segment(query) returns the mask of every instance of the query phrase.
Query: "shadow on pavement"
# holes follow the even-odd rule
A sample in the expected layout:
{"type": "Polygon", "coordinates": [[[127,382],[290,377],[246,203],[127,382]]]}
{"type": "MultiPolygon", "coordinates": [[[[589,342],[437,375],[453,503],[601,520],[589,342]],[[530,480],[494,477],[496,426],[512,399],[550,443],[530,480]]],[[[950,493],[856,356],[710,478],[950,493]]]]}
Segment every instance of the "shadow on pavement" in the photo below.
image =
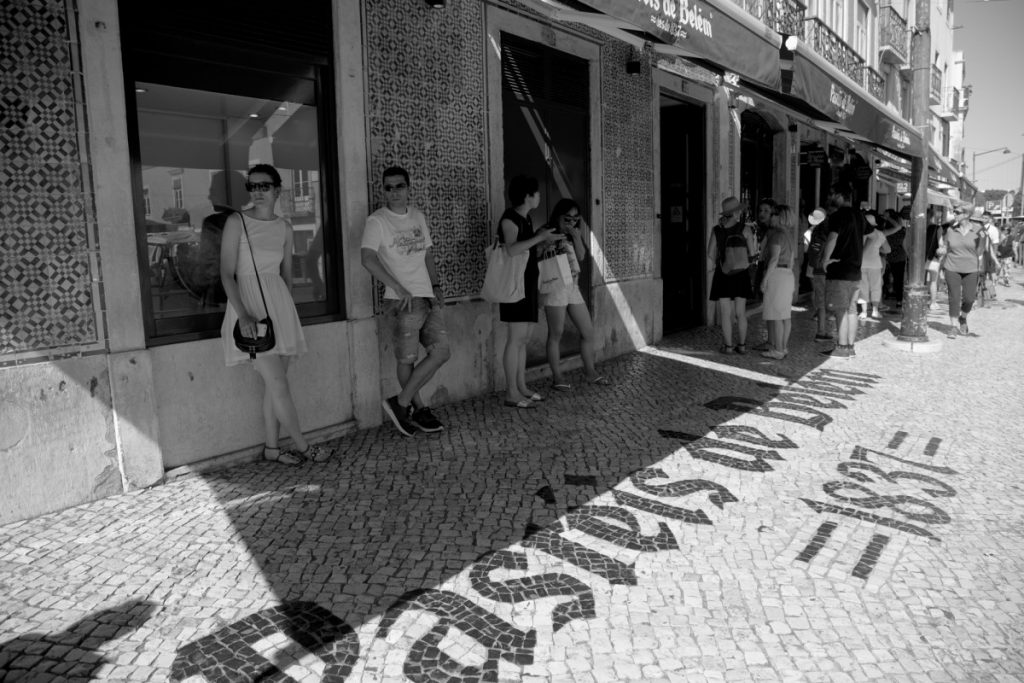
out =
{"type": "Polygon", "coordinates": [[[717,356],[718,332],[705,329],[666,339],[658,348],[616,359],[601,367],[614,386],[588,386],[578,371],[568,376],[575,390],[549,394],[534,410],[505,408],[495,396],[462,402],[438,410],[448,429],[440,435],[399,436],[389,426],[357,432],[340,441],[337,457],[324,465],[293,468],[265,462],[203,475],[279,602],[181,646],[170,675],[174,681],[200,675],[218,681],[236,671],[246,680],[287,680],[312,667],[323,680],[344,681],[359,664],[364,675],[379,675],[386,650],[403,640],[402,674],[413,680],[497,680],[499,661],[520,665],[532,662],[538,631],[520,628],[484,605],[558,598],[549,618],[555,632],[574,619],[594,618],[594,583],[637,586],[636,554],[681,549],[680,539],[667,524],[709,525],[738,498],[725,486],[707,479],[675,479],[657,465],[683,447],[694,458],[747,474],[771,471],[794,443],[795,425],[823,431],[833,418],[829,411],[842,409],[879,379],[855,362],[829,361],[813,346],[811,320],[794,320],[794,354],[784,362],[767,363],[757,355],[717,356]],[[727,422],[746,413],[777,420],[774,433],[727,422]],[[573,567],[572,574],[535,569],[537,552],[573,567]],[[375,640],[361,649],[356,630],[376,619],[375,640]],[[451,580],[463,573],[464,588],[451,589],[451,580]],[[451,648],[456,634],[469,646],[451,648]]]}
{"type": "Polygon", "coordinates": [[[6,672],[10,677],[3,680],[28,680],[43,681],[92,680],[100,667],[110,662],[100,653],[100,648],[109,641],[124,637],[142,626],[154,613],[157,606],[150,601],[132,600],[115,607],[96,612],[76,622],[63,631],[52,633],[29,633],[0,643],[0,672],[6,672]]]}

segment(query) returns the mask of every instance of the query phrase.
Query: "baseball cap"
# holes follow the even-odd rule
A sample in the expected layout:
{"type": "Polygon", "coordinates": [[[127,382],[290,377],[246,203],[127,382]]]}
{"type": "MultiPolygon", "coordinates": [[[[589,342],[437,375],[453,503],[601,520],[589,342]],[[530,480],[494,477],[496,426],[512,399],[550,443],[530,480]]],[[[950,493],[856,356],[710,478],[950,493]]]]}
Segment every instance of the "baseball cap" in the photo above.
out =
{"type": "Polygon", "coordinates": [[[730,196],[723,200],[721,215],[724,216],[732,216],[738,213],[742,210],[742,204],[738,198],[734,196],[730,196]]]}
{"type": "Polygon", "coordinates": [[[808,221],[811,226],[816,226],[823,222],[826,218],[826,214],[823,208],[817,207],[808,217],[808,221]]]}

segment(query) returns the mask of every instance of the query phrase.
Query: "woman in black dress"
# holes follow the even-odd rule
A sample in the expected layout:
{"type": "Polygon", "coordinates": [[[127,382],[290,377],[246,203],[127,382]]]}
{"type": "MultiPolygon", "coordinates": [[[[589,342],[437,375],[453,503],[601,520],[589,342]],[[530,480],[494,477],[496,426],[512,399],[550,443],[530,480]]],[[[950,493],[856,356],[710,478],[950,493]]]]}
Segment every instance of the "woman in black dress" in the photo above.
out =
{"type": "Polygon", "coordinates": [[[506,389],[505,406],[520,408],[534,408],[534,402],[543,400],[542,396],[528,387],[525,380],[526,354],[526,344],[530,334],[531,326],[537,322],[539,306],[538,287],[539,270],[534,247],[539,244],[557,241],[565,238],[547,227],[534,232],[530,212],[540,205],[539,183],[535,177],[517,176],[509,184],[508,194],[512,208],[506,209],[499,222],[498,239],[506,248],[511,257],[528,251],[529,257],[524,276],[524,298],[516,302],[499,304],[501,322],[508,323],[508,332],[503,357],[503,363],[506,379],[506,389]]]}

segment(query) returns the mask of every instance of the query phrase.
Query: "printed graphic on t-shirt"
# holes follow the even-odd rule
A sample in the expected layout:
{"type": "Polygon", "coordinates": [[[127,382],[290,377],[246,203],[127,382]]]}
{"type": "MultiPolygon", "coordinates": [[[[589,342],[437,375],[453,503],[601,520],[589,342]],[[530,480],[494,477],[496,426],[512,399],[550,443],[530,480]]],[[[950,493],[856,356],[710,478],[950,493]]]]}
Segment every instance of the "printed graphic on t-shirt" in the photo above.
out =
{"type": "Polygon", "coordinates": [[[418,227],[411,230],[396,232],[394,242],[389,247],[402,256],[407,256],[426,250],[426,238],[422,229],[418,227]]]}

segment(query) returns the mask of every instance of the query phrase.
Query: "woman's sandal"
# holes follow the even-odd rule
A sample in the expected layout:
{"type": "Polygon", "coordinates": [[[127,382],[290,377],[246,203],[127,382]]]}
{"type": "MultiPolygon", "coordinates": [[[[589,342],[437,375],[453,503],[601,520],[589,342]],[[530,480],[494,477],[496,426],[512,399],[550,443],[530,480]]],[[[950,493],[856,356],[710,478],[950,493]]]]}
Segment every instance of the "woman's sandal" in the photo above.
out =
{"type": "Polygon", "coordinates": [[[305,462],[305,458],[300,454],[277,447],[273,447],[265,446],[263,452],[264,459],[286,465],[293,466],[299,466],[305,462]]]}
{"type": "Polygon", "coordinates": [[[719,350],[720,353],[728,355],[735,353],[735,347],[726,345],[722,345],[719,350]]]}
{"type": "Polygon", "coordinates": [[[554,383],[552,386],[553,389],[559,391],[570,391],[572,387],[567,383],[554,383]]]}
{"type": "Polygon", "coordinates": [[[612,383],[606,377],[602,375],[595,378],[591,380],[588,380],[589,383],[595,385],[608,386],[612,383]]]}
{"type": "Polygon", "coordinates": [[[540,394],[534,391],[528,398],[530,401],[537,402],[542,402],[545,398],[540,394]]]}
{"type": "Polygon", "coordinates": [[[746,352],[746,345],[745,343],[741,343],[737,345],[736,344],[735,351],[737,354],[744,355],[746,352]]]}
{"type": "Polygon", "coordinates": [[[318,445],[309,444],[305,452],[294,452],[295,455],[301,458],[310,460],[316,463],[322,463],[328,461],[334,454],[334,449],[318,445]]]}

